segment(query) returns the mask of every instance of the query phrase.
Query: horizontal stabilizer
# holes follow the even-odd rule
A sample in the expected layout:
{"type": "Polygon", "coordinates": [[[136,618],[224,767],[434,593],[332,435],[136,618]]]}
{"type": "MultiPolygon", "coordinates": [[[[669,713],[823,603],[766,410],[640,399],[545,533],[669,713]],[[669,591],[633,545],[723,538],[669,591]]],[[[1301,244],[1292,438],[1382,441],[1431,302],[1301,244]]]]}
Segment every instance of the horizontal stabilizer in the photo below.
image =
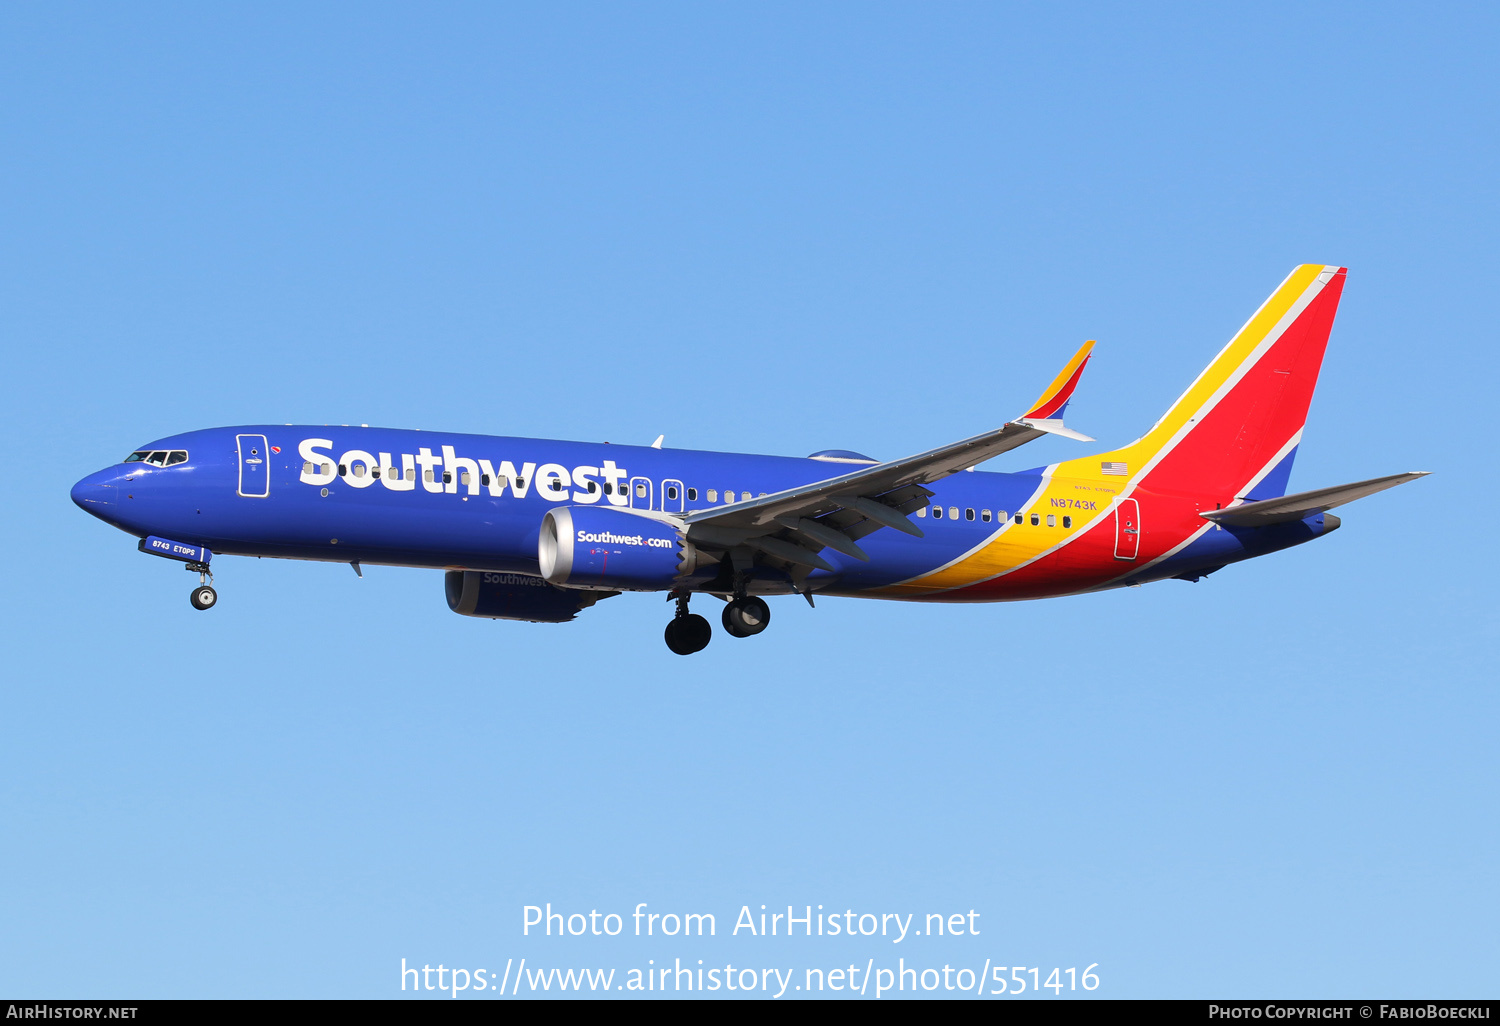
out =
{"type": "Polygon", "coordinates": [[[1201,512],[1200,516],[1219,524],[1246,527],[1259,527],[1302,520],[1309,516],[1398,485],[1426,476],[1428,472],[1410,472],[1246,503],[1225,509],[1201,512]]]}

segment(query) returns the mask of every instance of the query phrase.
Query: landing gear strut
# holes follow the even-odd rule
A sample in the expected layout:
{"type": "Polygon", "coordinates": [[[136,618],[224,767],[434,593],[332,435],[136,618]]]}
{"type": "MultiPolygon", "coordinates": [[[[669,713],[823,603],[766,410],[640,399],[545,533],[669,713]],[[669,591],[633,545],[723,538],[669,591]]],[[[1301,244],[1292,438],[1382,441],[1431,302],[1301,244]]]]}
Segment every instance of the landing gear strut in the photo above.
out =
{"type": "Polygon", "coordinates": [[[709,623],[704,617],[689,612],[690,593],[685,590],[676,590],[670,594],[669,599],[676,599],[676,609],[674,617],[667,625],[664,636],[667,645],[672,652],[679,655],[693,654],[705,648],[711,639],[712,631],[709,623]]]}
{"type": "Polygon", "coordinates": [[[195,571],[199,573],[200,583],[190,592],[190,602],[195,609],[204,610],[212,608],[217,603],[217,593],[211,585],[212,573],[207,563],[190,562],[186,564],[186,569],[191,572],[195,571]]]}

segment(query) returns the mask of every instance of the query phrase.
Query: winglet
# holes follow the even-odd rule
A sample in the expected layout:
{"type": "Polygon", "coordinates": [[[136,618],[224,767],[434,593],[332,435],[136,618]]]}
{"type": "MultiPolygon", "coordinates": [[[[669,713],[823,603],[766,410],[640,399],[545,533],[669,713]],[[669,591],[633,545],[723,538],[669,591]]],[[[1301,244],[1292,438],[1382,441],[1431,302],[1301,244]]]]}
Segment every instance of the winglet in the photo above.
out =
{"type": "Polygon", "coordinates": [[[1092,353],[1095,341],[1091,340],[1084,343],[1068,363],[1049,385],[1031,408],[1018,419],[1053,420],[1060,421],[1092,353]]]}
{"type": "Polygon", "coordinates": [[[1083,441],[1095,441],[1091,438],[1064,427],[1062,417],[1092,353],[1095,342],[1091,339],[1083,345],[1044,391],[1029,411],[1013,422],[1045,432],[1083,441]]]}

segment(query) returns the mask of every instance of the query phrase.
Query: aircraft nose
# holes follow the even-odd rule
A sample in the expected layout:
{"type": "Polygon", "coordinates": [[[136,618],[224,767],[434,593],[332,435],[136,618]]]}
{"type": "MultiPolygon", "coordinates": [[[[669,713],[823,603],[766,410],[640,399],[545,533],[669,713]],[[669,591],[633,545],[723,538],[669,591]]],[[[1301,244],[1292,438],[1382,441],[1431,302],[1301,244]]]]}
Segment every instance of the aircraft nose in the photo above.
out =
{"type": "Polygon", "coordinates": [[[96,515],[102,515],[112,506],[117,504],[118,500],[114,469],[109,469],[92,474],[82,479],[73,486],[70,494],[73,502],[82,509],[96,515]]]}

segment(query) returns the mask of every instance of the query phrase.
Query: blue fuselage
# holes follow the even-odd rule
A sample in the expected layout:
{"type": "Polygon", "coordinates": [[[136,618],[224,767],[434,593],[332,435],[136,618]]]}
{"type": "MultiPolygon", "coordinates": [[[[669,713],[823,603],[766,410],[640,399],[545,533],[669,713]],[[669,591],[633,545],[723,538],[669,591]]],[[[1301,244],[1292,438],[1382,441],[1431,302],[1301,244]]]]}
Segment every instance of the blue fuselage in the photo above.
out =
{"type": "MultiPolygon", "coordinates": [[[[538,574],[538,539],[544,513],[557,506],[597,505],[675,513],[712,507],[829,478],[851,468],[828,458],[797,458],[389,429],[266,425],[194,431],[161,439],[137,450],[186,452],[174,466],[127,462],[90,475],[72,489],[75,503],[136,537],[160,536],[225,554],[538,574]]],[[[822,554],[836,569],[813,571],[808,586],[834,594],[860,594],[928,573],[976,549],[1038,491],[1045,469],[1019,473],[960,472],[933,485],[932,505],[943,507],[944,518],[924,517],[921,538],[883,529],[860,541],[871,558],[865,563],[827,548],[822,554]]],[[[1194,567],[1214,566],[1305,540],[1313,534],[1257,539],[1254,532],[1215,531],[1194,544],[1190,560],[1167,560],[1129,583],[1177,575],[1194,567]]],[[[780,591],[774,572],[761,581],[759,590],[780,591]]]]}

